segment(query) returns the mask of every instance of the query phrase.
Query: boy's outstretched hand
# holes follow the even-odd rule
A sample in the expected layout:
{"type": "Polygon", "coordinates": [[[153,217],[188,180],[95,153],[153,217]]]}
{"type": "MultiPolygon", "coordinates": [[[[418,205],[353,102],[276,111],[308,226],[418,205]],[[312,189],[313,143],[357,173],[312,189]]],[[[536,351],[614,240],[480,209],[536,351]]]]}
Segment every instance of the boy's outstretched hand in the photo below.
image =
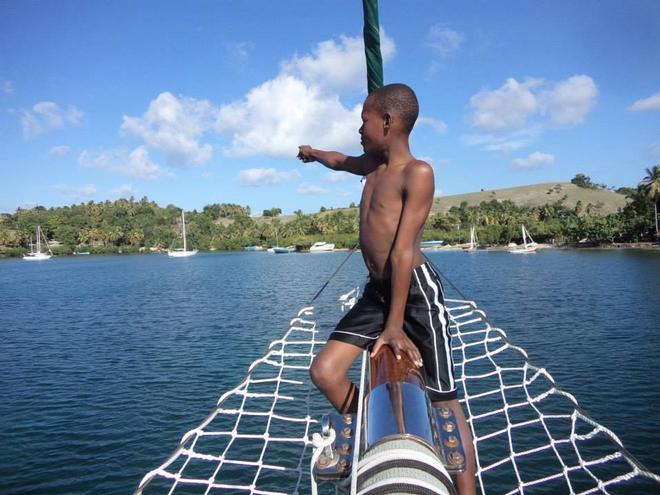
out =
{"type": "Polygon", "coordinates": [[[381,334],[374,345],[370,355],[371,357],[375,356],[383,345],[389,345],[392,349],[397,360],[401,359],[401,354],[405,353],[417,367],[422,367],[423,363],[420,352],[413,342],[408,337],[403,330],[394,330],[386,328],[381,334]]]}
{"type": "Polygon", "coordinates": [[[311,146],[306,145],[302,145],[300,146],[299,147],[299,152],[297,156],[297,158],[304,162],[305,163],[307,163],[315,161],[311,154],[312,150],[311,146]]]}

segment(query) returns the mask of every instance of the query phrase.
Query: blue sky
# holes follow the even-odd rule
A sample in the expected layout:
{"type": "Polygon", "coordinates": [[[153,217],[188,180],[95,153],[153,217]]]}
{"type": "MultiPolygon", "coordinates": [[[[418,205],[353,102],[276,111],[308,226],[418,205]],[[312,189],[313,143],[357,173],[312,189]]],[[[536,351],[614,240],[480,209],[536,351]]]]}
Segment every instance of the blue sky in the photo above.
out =
{"type": "MultiPolygon", "coordinates": [[[[358,202],[361,190],[357,177],[331,173],[319,165],[303,165],[295,159],[298,143],[359,154],[359,110],[367,91],[362,50],[362,4],[357,1],[252,1],[131,2],[127,1],[0,2],[0,213],[38,204],[50,206],[145,195],[162,205],[175,204],[190,210],[212,203],[228,202],[251,206],[254,213],[277,205],[287,213],[300,208],[306,212],[358,202]]],[[[405,82],[417,90],[422,116],[412,136],[413,153],[434,165],[437,196],[543,182],[567,181],[580,171],[600,183],[616,186],[637,184],[645,168],[660,162],[660,4],[656,1],[501,1],[495,2],[381,1],[380,10],[386,82],[405,82]]]]}

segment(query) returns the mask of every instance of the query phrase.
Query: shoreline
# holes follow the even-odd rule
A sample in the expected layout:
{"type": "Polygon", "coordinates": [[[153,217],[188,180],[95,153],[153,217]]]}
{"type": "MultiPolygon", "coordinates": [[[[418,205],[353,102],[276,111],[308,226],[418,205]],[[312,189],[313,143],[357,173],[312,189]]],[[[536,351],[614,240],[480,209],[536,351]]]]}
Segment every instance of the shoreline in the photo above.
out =
{"type": "MultiPolygon", "coordinates": [[[[636,243],[615,243],[611,244],[583,243],[549,244],[543,243],[539,243],[537,247],[538,251],[545,250],[621,250],[625,249],[638,250],[660,250],[660,244],[652,242],[640,242],[636,243]]],[[[469,244],[457,244],[431,248],[422,248],[422,251],[462,251],[469,247],[469,244]]],[[[485,246],[477,250],[479,251],[506,252],[513,248],[505,245],[496,245],[494,246],[485,246]]]]}
{"type": "MultiPolygon", "coordinates": [[[[581,243],[570,243],[558,245],[540,243],[538,246],[538,251],[547,250],[634,250],[660,251],[660,244],[651,242],[640,242],[636,243],[615,243],[611,244],[581,243]]],[[[141,252],[132,250],[123,252],[112,252],[92,253],[81,257],[93,256],[116,256],[139,255],[149,256],[154,255],[165,255],[166,251],[158,251],[154,252],[144,251],[141,252]]],[[[422,248],[422,251],[438,252],[445,251],[463,251],[470,245],[466,244],[456,244],[430,248],[422,248]]],[[[511,248],[504,245],[498,245],[494,246],[486,246],[478,249],[478,251],[495,252],[508,252],[511,248]]],[[[247,252],[242,250],[214,250],[199,250],[200,253],[242,253],[247,252]]],[[[23,253],[7,255],[0,251],[0,259],[22,259],[23,253]]],[[[79,257],[82,255],[70,254],[54,254],[54,257],[70,258],[79,257]]],[[[349,252],[350,248],[337,248],[331,252],[349,252]]],[[[308,250],[300,252],[289,253],[291,254],[310,254],[308,250]]],[[[269,254],[264,251],[249,254],[269,254]]]]}

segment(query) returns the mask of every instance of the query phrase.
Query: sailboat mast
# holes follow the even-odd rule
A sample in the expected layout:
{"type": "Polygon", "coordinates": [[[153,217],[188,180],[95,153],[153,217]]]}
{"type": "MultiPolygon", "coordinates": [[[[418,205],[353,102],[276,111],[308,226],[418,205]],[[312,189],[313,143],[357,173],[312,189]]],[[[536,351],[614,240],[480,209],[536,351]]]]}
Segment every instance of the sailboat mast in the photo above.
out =
{"type": "Polygon", "coordinates": [[[40,226],[37,226],[36,237],[36,244],[37,248],[36,252],[38,253],[41,253],[41,235],[40,226]]]}
{"type": "Polygon", "coordinates": [[[182,224],[183,244],[183,250],[186,251],[187,251],[186,233],[185,220],[185,214],[183,210],[182,211],[182,224]]]}
{"type": "Polygon", "coordinates": [[[522,231],[523,241],[523,243],[526,249],[527,245],[526,230],[523,224],[521,227],[522,231]]]}

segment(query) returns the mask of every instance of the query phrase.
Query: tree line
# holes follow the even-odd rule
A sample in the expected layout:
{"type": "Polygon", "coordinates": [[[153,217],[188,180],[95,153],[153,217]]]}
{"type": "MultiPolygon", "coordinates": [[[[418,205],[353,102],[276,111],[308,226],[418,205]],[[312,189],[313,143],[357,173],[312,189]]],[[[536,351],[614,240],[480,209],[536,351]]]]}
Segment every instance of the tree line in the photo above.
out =
{"type": "MultiPolygon", "coordinates": [[[[435,213],[428,218],[423,240],[441,239],[449,243],[463,243],[469,241],[469,228],[475,225],[480,242],[484,244],[504,244],[521,241],[520,225],[524,224],[538,242],[572,243],[586,240],[595,243],[652,241],[657,239],[657,206],[660,199],[660,167],[656,166],[646,171],[647,175],[637,187],[618,189],[628,197],[627,205],[615,213],[600,216],[591,204],[568,207],[563,199],[546,205],[532,207],[518,206],[512,202],[493,200],[469,207],[466,202],[452,208],[446,213],[435,213]]],[[[174,205],[163,207],[145,197],[137,201],[132,198],[113,201],[83,203],[64,207],[19,209],[13,214],[0,215],[0,255],[17,256],[25,252],[33,239],[36,226],[40,225],[47,238],[59,242],[56,252],[64,254],[85,250],[96,253],[131,252],[167,249],[180,243],[181,221],[179,208],[174,205]]],[[[305,247],[319,240],[335,243],[339,247],[352,247],[358,243],[359,216],[356,210],[328,210],[308,215],[297,209],[293,218],[285,220],[279,218],[280,208],[272,208],[261,218],[252,217],[250,207],[233,204],[211,204],[198,211],[186,212],[186,227],[189,245],[202,250],[239,250],[248,245],[297,245],[305,247]]],[[[587,180],[584,187],[594,187],[587,176],[587,180]]]]}

